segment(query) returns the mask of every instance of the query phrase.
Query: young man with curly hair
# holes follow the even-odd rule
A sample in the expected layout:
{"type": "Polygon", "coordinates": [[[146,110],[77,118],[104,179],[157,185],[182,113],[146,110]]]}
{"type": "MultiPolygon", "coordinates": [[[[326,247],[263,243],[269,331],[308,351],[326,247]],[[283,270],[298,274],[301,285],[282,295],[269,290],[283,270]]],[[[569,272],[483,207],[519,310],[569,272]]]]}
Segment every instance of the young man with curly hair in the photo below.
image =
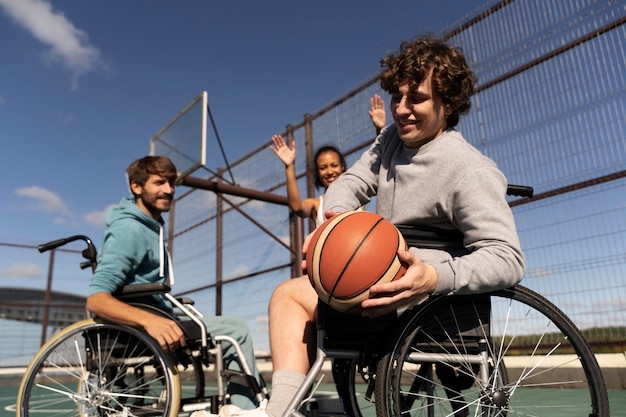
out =
{"type": "MultiPolygon", "coordinates": [[[[455,128],[461,114],[468,112],[476,80],[461,50],[450,46],[435,38],[423,37],[414,41],[402,43],[399,51],[382,59],[381,87],[391,95],[390,111],[395,123],[383,129],[371,146],[354,165],[330,185],[325,195],[324,209],[328,217],[365,205],[376,194],[376,212],[397,225],[426,226],[463,233],[463,250],[423,249],[412,247],[407,251],[399,251],[398,255],[408,266],[406,274],[396,281],[373,286],[370,291],[377,297],[364,300],[361,305],[364,316],[375,317],[410,307],[431,294],[471,293],[482,292],[513,285],[521,280],[526,269],[511,210],[505,200],[507,180],[493,162],[468,143],[455,128]]],[[[281,417],[309,369],[309,348],[315,345],[315,326],[318,297],[305,275],[282,283],[275,290],[269,305],[270,340],[274,369],[271,397],[267,406],[246,412],[225,408],[221,414],[268,417],[281,417]]]]}

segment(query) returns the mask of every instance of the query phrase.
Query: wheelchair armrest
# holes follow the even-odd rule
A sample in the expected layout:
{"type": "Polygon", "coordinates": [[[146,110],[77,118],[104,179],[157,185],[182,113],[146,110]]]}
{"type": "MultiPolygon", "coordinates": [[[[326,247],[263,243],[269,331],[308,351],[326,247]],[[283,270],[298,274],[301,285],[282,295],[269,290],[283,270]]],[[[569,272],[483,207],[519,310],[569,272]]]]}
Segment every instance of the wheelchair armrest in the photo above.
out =
{"type": "Polygon", "coordinates": [[[168,285],[160,283],[147,283],[145,284],[137,284],[125,285],[119,293],[114,295],[118,298],[121,299],[135,298],[158,294],[169,293],[171,289],[168,285]]]}
{"type": "Polygon", "coordinates": [[[422,225],[418,226],[412,225],[395,225],[403,236],[409,246],[432,249],[443,249],[456,250],[465,249],[463,242],[463,233],[457,230],[446,230],[422,225]]]}
{"type": "Polygon", "coordinates": [[[196,302],[192,299],[184,297],[180,298],[177,298],[177,299],[181,304],[186,305],[194,305],[195,303],[196,302]]]}

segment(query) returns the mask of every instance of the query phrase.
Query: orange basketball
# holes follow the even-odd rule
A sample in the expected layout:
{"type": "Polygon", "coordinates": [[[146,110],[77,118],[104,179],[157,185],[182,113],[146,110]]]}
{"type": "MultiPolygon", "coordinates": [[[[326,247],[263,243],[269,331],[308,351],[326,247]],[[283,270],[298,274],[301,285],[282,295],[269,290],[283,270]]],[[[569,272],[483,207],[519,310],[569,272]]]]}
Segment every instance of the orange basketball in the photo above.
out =
{"type": "Polygon", "coordinates": [[[396,255],[399,248],[407,250],[406,242],[396,227],[384,218],[374,213],[362,211],[353,211],[340,214],[326,221],[316,229],[309,244],[306,255],[307,272],[311,283],[317,292],[321,300],[339,311],[358,313],[360,303],[369,297],[369,289],[373,284],[390,282],[404,275],[406,268],[396,255]]]}

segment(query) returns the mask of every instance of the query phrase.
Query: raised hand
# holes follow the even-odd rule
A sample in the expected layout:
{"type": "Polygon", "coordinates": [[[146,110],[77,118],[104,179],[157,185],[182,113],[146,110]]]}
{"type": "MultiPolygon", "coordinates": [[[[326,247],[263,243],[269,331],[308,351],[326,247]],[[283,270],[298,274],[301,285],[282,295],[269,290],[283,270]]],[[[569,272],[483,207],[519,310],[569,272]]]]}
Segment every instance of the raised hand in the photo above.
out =
{"type": "Polygon", "coordinates": [[[376,93],[370,100],[370,109],[369,113],[372,123],[376,129],[376,133],[378,134],[386,124],[386,114],[383,99],[376,93]]]}
{"type": "Polygon", "coordinates": [[[286,167],[294,164],[296,157],[296,152],[295,141],[292,141],[289,146],[286,145],[281,135],[273,135],[272,140],[274,145],[269,147],[279,158],[283,162],[286,167]]]}

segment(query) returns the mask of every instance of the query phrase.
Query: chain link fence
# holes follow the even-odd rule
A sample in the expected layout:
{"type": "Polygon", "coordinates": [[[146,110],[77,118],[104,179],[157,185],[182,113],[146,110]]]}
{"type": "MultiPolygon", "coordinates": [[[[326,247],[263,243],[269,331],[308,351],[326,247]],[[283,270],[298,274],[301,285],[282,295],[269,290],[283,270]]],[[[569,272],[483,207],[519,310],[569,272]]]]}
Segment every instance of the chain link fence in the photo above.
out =
{"type": "MultiPolygon", "coordinates": [[[[588,336],[597,351],[623,351],[626,347],[626,133],[626,54],[626,4],[607,0],[531,0],[524,2],[489,2],[482,14],[441,35],[464,49],[480,80],[470,113],[462,118],[458,128],[468,140],[496,162],[511,183],[534,186],[535,198],[511,201],[527,261],[527,275],[522,283],[546,296],[567,313],[588,336]]],[[[249,323],[257,351],[268,352],[267,304],[277,283],[291,278],[298,269],[300,241],[310,229],[310,222],[293,217],[284,203],[206,189],[181,187],[168,222],[177,282],[173,293],[190,296],[206,314],[236,315],[249,323]]],[[[377,93],[389,101],[374,78],[280,132],[296,141],[298,159],[296,169],[300,189],[303,195],[317,196],[309,169],[314,149],[329,143],[341,148],[350,166],[375,137],[368,113],[370,97],[377,93]]],[[[272,195],[285,196],[284,166],[268,148],[270,141],[259,138],[260,146],[221,170],[235,181],[232,185],[272,195]]],[[[0,345],[0,361],[21,362],[8,352],[20,351],[26,357],[37,349],[41,338],[40,322],[2,321],[13,326],[0,345]],[[39,331],[26,332],[27,326],[39,326],[39,331]],[[35,333],[28,341],[26,334],[35,333]]],[[[90,273],[78,270],[79,253],[59,253],[52,267],[54,279],[75,281],[76,294],[85,295],[90,273]]],[[[8,244],[0,246],[0,269],[6,272],[14,262],[38,264],[41,272],[51,268],[34,248],[8,244]]],[[[224,180],[201,169],[192,175],[219,185],[224,180]]],[[[8,318],[14,301],[3,298],[0,310],[8,318]]],[[[375,210],[374,201],[365,208],[375,210]]]]}

